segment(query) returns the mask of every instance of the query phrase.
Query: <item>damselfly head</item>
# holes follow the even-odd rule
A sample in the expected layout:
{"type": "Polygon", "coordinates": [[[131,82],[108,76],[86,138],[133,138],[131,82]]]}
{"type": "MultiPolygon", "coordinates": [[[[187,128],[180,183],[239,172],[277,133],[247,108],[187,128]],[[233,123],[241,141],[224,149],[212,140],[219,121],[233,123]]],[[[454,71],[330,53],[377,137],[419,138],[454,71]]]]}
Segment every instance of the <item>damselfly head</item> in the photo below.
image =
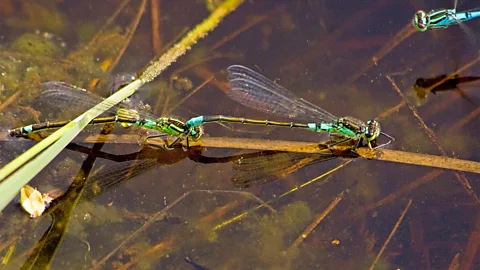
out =
{"type": "Polygon", "coordinates": [[[366,124],[365,137],[368,142],[370,142],[374,140],[380,135],[381,131],[380,124],[375,120],[368,120],[366,124]]]}
{"type": "Polygon", "coordinates": [[[200,138],[204,133],[204,131],[202,126],[195,126],[189,130],[189,132],[188,136],[190,136],[192,140],[196,141],[196,140],[200,139],[200,138]]]}
{"type": "Polygon", "coordinates": [[[418,10],[415,14],[413,19],[412,22],[413,25],[418,31],[423,32],[427,30],[428,30],[429,21],[429,17],[427,13],[426,12],[422,10],[418,10]]]}

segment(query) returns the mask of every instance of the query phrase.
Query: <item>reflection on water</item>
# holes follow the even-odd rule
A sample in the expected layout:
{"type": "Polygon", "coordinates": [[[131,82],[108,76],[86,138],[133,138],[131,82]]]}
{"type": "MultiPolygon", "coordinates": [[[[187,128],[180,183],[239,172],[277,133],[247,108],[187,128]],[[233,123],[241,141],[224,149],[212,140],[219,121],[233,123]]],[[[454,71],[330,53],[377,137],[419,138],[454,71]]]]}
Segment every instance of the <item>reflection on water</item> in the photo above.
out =
{"type": "MultiPolygon", "coordinates": [[[[478,247],[475,243],[479,225],[478,208],[451,172],[358,159],[328,176],[328,180],[316,182],[267,205],[263,204],[329,170],[336,162],[319,162],[315,156],[304,154],[253,153],[229,149],[177,150],[169,151],[136,141],[121,144],[112,137],[101,150],[91,150],[92,144],[72,145],[30,183],[42,191],[59,190],[67,194],[38,219],[30,219],[14,201],[4,212],[1,217],[0,256],[6,268],[17,269],[37,254],[55,269],[68,264],[76,267],[186,269],[239,269],[254,268],[289,269],[321,268],[368,269],[381,249],[410,198],[412,204],[374,269],[444,269],[458,263],[458,270],[479,268],[478,247]],[[68,198],[75,198],[71,183],[88,155],[96,158],[83,198],[68,217],[60,216],[62,205],[72,205],[68,198]],[[338,194],[348,188],[350,192],[295,249],[289,247],[327,207],[338,194]],[[40,240],[52,223],[61,230],[62,218],[70,219],[64,238],[45,242],[47,248],[38,250],[40,240]],[[247,181],[258,178],[266,184],[237,189],[230,180],[240,176],[247,181]],[[231,164],[242,157],[247,160],[246,167],[231,164]],[[60,245],[54,257],[53,246],[60,245]]],[[[236,63],[251,67],[308,101],[319,105],[335,115],[372,119],[396,106],[396,110],[381,120],[383,130],[398,140],[388,147],[438,155],[438,150],[426,135],[385,76],[391,73],[393,79],[449,155],[471,160],[480,160],[477,134],[479,130],[477,81],[480,68],[474,65],[436,86],[442,78],[478,57],[477,49],[459,27],[414,34],[399,43],[388,53],[371,63],[373,56],[409,23],[416,10],[441,8],[436,0],[423,1],[424,7],[396,1],[283,1],[247,1],[204,40],[137,96],[158,115],[173,110],[172,115],[184,119],[197,115],[223,114],[243,117],[278,120],[234,102],[225,95],[226,67],[236,63]],[[213,80],[196,92],[190,92],[213,75],[213,80]],[[452,59],[452,51],[460,52],[452,59]]],[[[217,1],[156,1],[160,7],[156,12],[146,12],[126,50],[122,53],[130,23],[138,9],[139,1],[131,0],[100,36],[94,36],[122,1],[44,1],[40,4],[5,1],[0,5],[1,40],[0,63],[0,125],[6,129],[36,122],[69,118],[59,110],[53,111],[36,102],[42,81],[63,81],[103,94],[112,74],[130,74],[141,71],[163,43],[163,49],[208,15],[217,1]],[[119,53],[122,57],[118,65],[113,65],[119,53]],[[159,29],[159,36],[151,29],[159,29]]],[[[313,132],[267,127],[212,125],[206,127],[207,136],[237,137],[302,141],[318,141],[324,138],[313,132]]],[[[1,143],[0,160],[3,165],[33,144],[30,140],[11,138],[1,143]]],[[[141,130],[117,125],[112,133],[138,135],[141,130]]],[[[480,190],[478,175],[465,174],[475,192],[480,190]]],[[[81,134],[82,138],[99,133],[101,127],[92,127],[81,134]]],[[[474,1],[462,3],[462,10],[476,7],[474,1]]],[[[470,29],[479,29],[480,21],[467,22],[470,29]]]]}
{"type": "Polygon", "coordinates": [[[430,78],[418,78],[413,86],[413,89],[416,93],[416,97],[420,100],[425,99],[429,93],[435,94],[438,92],[450,91],[454,91],[463,98],[474,105],[475,105],[474,101],[470,98],[468,94],[460,88],[462,84],[466,84],[480,80],[480,77],[472,76],[460,77],[456,75],[451,78],[444,74],[430,78]]]}

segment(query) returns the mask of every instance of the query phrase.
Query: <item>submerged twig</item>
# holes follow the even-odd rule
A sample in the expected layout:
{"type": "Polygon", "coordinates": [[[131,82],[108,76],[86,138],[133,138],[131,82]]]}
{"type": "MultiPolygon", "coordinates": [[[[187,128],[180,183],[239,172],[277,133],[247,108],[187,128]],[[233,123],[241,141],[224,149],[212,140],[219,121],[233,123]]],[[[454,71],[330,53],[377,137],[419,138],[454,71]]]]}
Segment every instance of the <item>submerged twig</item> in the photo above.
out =
{"type": "Polygon", "coordinates": [[[475,262],[475,258],[478,257],[479,253],[480,243],[480,215],[478,212],[474,223],[473,230],[470,235],[468,241],[467,245],[464,250],[460,260],[460,265],[459,269],[471,269],[475,268],[474,266],[475,262]]]}
{"type": "MultiPolygon", "coordinates": [[[[388,75],[385,76],[389,81],[395,90],[406,103],[407,106],[417,120],[420,125],[423,129],[425,133],[435,145],[442,155],[442,156],[447,157],[447,153],[437,140],[435,135],[433,131],[427,126],[425,122],[420,116],[414,106],[411,105],[407,100],[405,96],[396,84],[394,80],[388,75]]],[[[473,190],[468,180],[465,176],[460,174],[456,171],[454,167],[449,167],[454,170],[453,172],[456,177],[459,184],[463,186],[466,192],[475,200],[477,204],[480,204],[480,199],[473,190]]],[[[475,61],[465,65],[468,66],[474,65],[472,64],[477,62],[475,61]]],[[[465,164],[466,168],[470,166],[465,164]]],[[[444,163],[445,166],[449,164],[444,163]]],[[[460,172],[464,170],[459,169],[460,172]]],[[[469,171],[468,169],[464,171],[469,171]]]]}
{"type": "Polygon", "coordinates": [[[211,81],[215,78],[213,76],[204,81],[187,95],[176,104],[170,108],[166,114],[162,114],[164,115],[168,115],[177,108],[184,102],[201,89],[211,81]]]}
{"type": "Polygon", "coordinates": [[[376,202],[365,207],[366,210],[371,210],[381,206],[387,203],[390,203],[394,201],[402,195],[418,187],[427,183],[440,176],[444,171],[440,170],[432,170],[420,178],[410,183],[399,188],[394,192],[390,194],[382,199],[376,202]]]}
{"type": "MultiPolygon", "coordinates": [[[[330,175],[334,172],[344,167],[353,160],[348,160],[350,161],[345,162],[326,172],[306,182],[299,186],[293,188],[278,196],[271,200],[267,201],[267,205],[272,203],[288,195],[309,185],[325,177],[330,175]]],[[[219,230],[232,223],[240,220],[244,218],[248,215],[262,208],[264,205],[259,205],[259,206],[252,208],[233,217],[213,227],[213,231],[219,230]]],[[[328,179],[321,184],[321,185],[325,184],[328,180],[328,179]]]]}
{"type": "Polygon", "coordinates": [[[301,234],[292,244],[288,249],[289,250],[294,249],[292,248],[297,248],[303,241],[318,225],[336,206],[345,196],[346,191],[343,191],[337,195],[334,199],[322,213],[304,230],[301,234]]]}
{"type": "Polygon", "coordinates": [[[356,152],[361,156],[370,159],[402,163],[407,164],[440,168],[467,172],[480,173],[480,162],[459,159],[443,156],[439,156],[409,152],[386,149],[379,149],[372,151],[367,148],[359,148],[356,152]]]}
{"type": "Polygon", "coordinates": [[[112,71],[118,64],[121,58],[130,44],[130,42],[132,38],[135,33],[143,14],[145,10],[147,0],[142,0],[137,13],[129,28],[129,32],[128,33],[125,41],[118,54],[107,70],[108,73],[112,71]]]}
{"type": "MultiPolygon", "coordinates": [[[[190,146],[200,145],[205,147],[235,148],[265,150],[272,150],[293,152],[314,153],[329,153],[332,151],[346,157],[352,157],[353,153],[347,153],[350,147],[342,146],[335,146],[330,149],[319,148],[319,144],[305,142],[289,141],[277,141],[253,139],[227,138],[218,138],[211,137],[204,138],[199,142],[190,142],[190,146]]],[[[356,148],[356,153],[365,158],[386,161],[440,168],[461,171],[471,172],[480,174],[480,162],[451,158],[444,156],[439,156],[386,149],[380,149],[372,150],[366,147],[356,148]]]]}
{"type": "Polygon", "coordinates": [[[157,54],[161,52],[162,46],[162,41],[160,35],[160,28],[161,24],[160,13],[161,10],[160,5],[160,1],[158,0],[151,0],[151,12],[152,34],[152,40],[154,52],[157,54]]]}
{"type": "Polygon", "coordinates": [[[247,197],[251,198],[257,201],[268,209],[272,212],[276,211],[266,202],[262,200],[256,196],[248,192],[239,191],[213,190],[193,190],[184,193],[176,199],[170,204],[155,214],[139,228],[128,237],[114,249],[102,259],[90,267],[93,269],[98,269],[102,266],[121,248],[129,242],[136,236],[150,226],[155,221],[163,219],[166,215],[169,210],[176,205],[181,201],[190,195],[194,193],[212,193],[210,194],[219,193],[235,193],[247,197]]]}
{"type": "MultiPolygon", "coordinates": [[[[143,16],[146,6],[147,0],[142,0],[140,4],[137,12],[135,17],[129,25],[127,35],[126,33],[125,39],[123,43],[119,49],[118,53],[112,61],[103,70],[103,72],[110,74],[116,67],[120,61],[129,45],[132,39],[134,34],[135,34],[140,21],[143,16]]],[[[98,90],[99,89],[105,86],[106,81],[102,80],[95,86],[98,90]]],[[[116,16],[118,16],[117,12],[121,11],[119,10],[116,11],[116,16]]],[[[122,2],[122,9],[124,6],[122,2]]],[[[110,21],[106,23],[111,23],[110,21]]]]}
{"type": "Polygon", "coordinates": [[[0,211],[14,198],[19,189],[26,184],[55,158],[81,131],[91,120],[97,117],[105,111],[133,94],[138,88],[151,81],[181,56],[187,52],[198,40],[204,37],[216,27],[220,22],[224,18],[238,7],[244,0],[226,0],[221,4],[204,20],[191,31],[179,42],[171,48],[157,60],[150,65],[140,77],[92,108],[52,134],[48,137],[31,148],[0,169],[0,188],[2,191],[2,196],[0,202],[0,211]]]}
{"type": "Polygon", "coordinates": [[[392,42],[389,42],[382,47],[372,58],[363,63],[358,72],[346,81],[351,84],[353,83],[364,74],[373,66],[377,64],[379,60],[389,53],[402,42],[413,34],[418,31],[411,25],[413,24],[409,23],[396,33],[396,35],[392,38],[392,42]]]}
{"type": "Polygon", "coordinates": [[[175,200],[160,211],[155,214],[146,222],[138,229],[128,237],[119,245],[103,258],[90,267],[93,269],[100,269],[102,265],[104,265],[106,261],[112,257],[117,251],[132,239],[146,228],[150,226],[151,224],[157,220],[160,220],[166,216],[167,211],[171,209],[172,207],[185,198],[191,193],[187,192],[182,195],[175,200]]]}
{"type": "Polygon", "coordinates": [[[479,105],[476,109],[471,112],[466,116],[462,119],[450,127],[450,130],[458,130],[466,124],[480,115],[480,107],[479,105]]]}
{"type": "Polygon", "coordinates": [[[285,5],[279,5],[278,7],[271,11],[263,15],[249,19],[246,24],[245,24],[228,35],[224,36],[222,39],[217,42],[210,48],[209,47],[209,51],[213,51],[224,45],[226,43],[231,40],[235,37],[256,25],[270,17],[270,16],[275,15],[280,12],[284,11],[286,7],[285,5]]]}
{"type": "Polygon", "coordinates": [[[1,103],[0,104],[0,112],[4,110],[7,106],[11,104],[19,97],[22,92],[23,91],[17,91],[17,92],[9,97],[5,102],[1,103]]]}
{"type": "MultiPolygon", "coordinates": [[[[63,241],[64,237],[67,232],[70,223],[73,216],[72,214],[79,202],[90,180],[90,174],[97,158],[95,155],[89,155],[83,163],[79,171],[76,175],[72,184],[64,194],[52,202],[47,212],[51,214],[52,218],[51,224],[42,237],[36,244],[33,250],[29,255],[29,257],[23,265],[21,269],[45,269],[49,268],[57,252],[63,241]]],[[[113,129],[112,124],[106,124],[101,133],[105,135],[106,139],[113,129]]],[[[105,144],[105,139],[94,144],[92,148],[93,151],[100,151],[105,144]]]]}
{"type": "MultiPolygon", "coordinates": [[[[201,140],[196,142],[189,141],[189,147],[197,146],[219,148],[249,149],[256,150],[267,150],[306,153],[322,153],[335,154],[344,157],[352,158],[358,155],[350,151],[352,147],[346,146],[335,146],[325,149],[325,147],[319,147],[324,144],[310,142],[271,140],[235,138],[225,137],[205,137],[201,140]]],[[[378,149],[372,150],[366,147],[360,147],[355,151],[359,156],[370,159],[416,165],[476,173],[480,175],[480,162],[447,157],[386,149],[378,149]]],[[[113,143],[138,143],[139,139],[138,135],[122,135],[118,136],[111,136],[113,143]]],[[[82,140],[83,142],[92,143],[101,138],[101,135],[95,135],[82,140]]],[[[151,139],[147,142],[154,144],[160,143],[163,145],[165,141],[157,139],[151,139]]],[[[181,142],[182,147],[187,147],[187,142],[181,142]]],[[[167,141],[170,145],[174,140],[174,138],[167,141]]]]}
{"type": "Polygon", "coordinates": [[[165,53],[156,61],[151,64],[144,72],[141,77],[141,80],[145,83],[152,81],[156,77],[165,69],[169,66],[179,57],[184,54],[200,39],[204,37],[227,15],[238,7],[244,0],[226,0],[211,13],[209,17],[199,24],[191,31],[190,30],[183,39],[165,53]]]}
{"type": "Polygon", "coordinates": [[[426,91],[430,92],[437,87],[441,85],[468,69],[480,61],[480,56],[469,62],[460,68],[453,72],[447,76],[442,80],[439,81],[435,84],[429,87],[426,91]]]}
{"type": "Polygon", "coordinates": [[[380,258],[384,251],[386,247],[389,243],[391,239],[396,232],[406,213],[411,205],[412,201],[411,198],[408,203],[397,222],[392,230],[390,234],[384,243],[380,251],[377,255],[374,261],[369,269],[372,270],[373,270],[376,264],[380,258]]]}
{"type": "MultiPolygon", "coordinates": [[[[130,1],[131,0],[123,0],[120,5],[116,8],[114,13],[110,16],[100,29],[99,29],[95,35],[90,41],[84,48],[84,50],[89,50],[102,35],[104,35],[105,31],[113,22],[124,8],[130,1]]],[[[75,55],[73,54],[69,56],[70,58],[75,55]]]]}
{"type": "Polygon", "coordinates": [[[450,264],[448,268],[448,270],[458,270],[460,265],[459,266],[459,261],[460,253],[456,253],[450,264]]]}

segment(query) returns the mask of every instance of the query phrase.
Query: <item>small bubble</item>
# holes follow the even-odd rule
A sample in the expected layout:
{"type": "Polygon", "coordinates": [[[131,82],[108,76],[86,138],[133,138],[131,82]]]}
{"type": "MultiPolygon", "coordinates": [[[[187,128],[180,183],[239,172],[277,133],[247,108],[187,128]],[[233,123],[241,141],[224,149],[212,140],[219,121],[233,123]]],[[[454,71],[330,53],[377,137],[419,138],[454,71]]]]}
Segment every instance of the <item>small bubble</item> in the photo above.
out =
{"type": "Polygon", "coordinates": [[[85,215],[84,213],[83,220],[87,222],[91,221],[92,217],[91,217],[90,213],[86,213],[85,215]]]}

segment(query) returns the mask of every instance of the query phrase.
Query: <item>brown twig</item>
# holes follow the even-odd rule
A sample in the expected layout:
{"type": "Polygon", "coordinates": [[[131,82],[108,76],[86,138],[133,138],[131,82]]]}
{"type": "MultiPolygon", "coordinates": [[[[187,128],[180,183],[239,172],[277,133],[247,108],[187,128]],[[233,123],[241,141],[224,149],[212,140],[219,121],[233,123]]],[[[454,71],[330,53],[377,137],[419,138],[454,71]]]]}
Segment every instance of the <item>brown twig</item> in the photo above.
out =
{"type": "Polygon", "coordinates": [[[466,247],[461,257],[460,261],[460,265],[459,269],[473,269],[472,267],[475,261],[475,258],[479,256],[480,253],[478,252],[480,245],[480,214],[477,210],[477,214],[472,233],[471,233],[466,247]]]}
{"type": "Polygon", "coordinates": [[[151,9],[152,31],[152,36],[153,48],[156,54],[160,53],[162,48],[162,41],[160,35],[160,28],[161,24],[160,15],[160,0],[151,0],[151,9]]]}
{"type": "Polygon", "coordinates": [[[301,234],[292,244],[288,249],[289,250],[296,248],[300,245],[303,241],[320,223],[338,204],[345,196],[346,191],[343,191],[337,195],[334,199],[322,213],[318,215],[318,216],[301,234]]]}
{"type": "MultiPolygon", "coordinates": [[[[136,236],[150,226],[155,221],[163,219],[171,208],[187,197],[191,194],[196,193],[208,193],[212,194],[219,193],[234,193],[239,194],[243,196],[252,198],[257,201],[271,211],[276,212],[270,205],[251,193],[247,192],[240,191],[208,190],[193,190],[184,193],[176,199],[170,204],[158,212],[151,216],[151,218],[147,221],[139,228],[128,237],[107,255],[99,261],[92,265],[91,269],[100,269],[102,265],[103,265],[125,245],[136,236]]],[[[173,239],[170,239],[169,242],[174,241],[173,239]]]]}
{"type": "MultiPolygon", "coordinates": [[[[326,148],[324,143],[320,143],[293,141],[271,140],[235,138],[225,137],[205,137],[198,141],[189,141],[189,147],[199,146],[203,147],[224,148],[241,149],[264,150],[309,153],[332,154],[349,158],[356,157],[349,146],[335,146],[326,148]]],[[[378,149],[374,150],[364,147],[356,148],[356,153],[362,157],[370,159],[423,166],[470,172],[480,174],[480,162],[474,161],[464,160],[442,156],[438,156],[386,149],[378,149]]],[[[128,135],[110,136],[112,143],[138,143],[139,139],[139,135],[128,135]]],[[[162,140],[153,138],[147,141],[153,145],[158,144],[172,143],[175,139],[162,140]]],[[[93,143],[100,139],[102,135],[94,135],[81,140],[87,143],[93,143]]],[[[187,148],[187,142],[183,141],[180,145],[187,148]]]]}
{"type": "Polygon", "coordinates": [[[411,206],[412,200],[410,199],[408,203],[397,222],[392,230],[390,234],[384,243],[381,249],[377,255],[374,261],[369,269],[372,270],[373,270],[376,264],[380,258],[398,228],[404,217],[410,206],[411,206]]]}
{"type": "MultiPolygon", "coordinates": [[[[352,157],[353,155],[349,153],[350,147],[342,146],[337,146],[331,147],[331,149],[320,147],[318,143],[310,143],[291,141],[277,141],[253,139],[227,138],[219,138],[209,137],[202,139],[202,141],[190,143],[190,146],[197,146],[227,148],[240,148],[245,149],[270,150],[296,152],[311,153],[324,153],[328,154],[332,153],[347,157],[352,157]]],[[[365,147],[356,149],[356,153],[365,158],[386,161],[447,169],[477,173],[480,173],[480,163],[475,161],[462,160],[443,156],[438,156],[408,152],[385,149],[372,150],[365,147]]]]}
{"type": "Polygon", "coordinates": [[[378,149],[374,152],[367,148],[359,148],[356,152],[361,156],[370,159],[380,160],[392,162],[397,162],[407,164],[440,168],[454,170],[478,173],[480,173],[480,163],[475,161],[462,160],[445,156],[438,156],[423,154],[402,151],[385,149],[378,149]]]}
{"type": "Polygon", "coordinates": [[[132,22],[129,28],[130,30],[128,33],[127,37],[122,47],[114,60],[108,68],[106,72],[110,72],[116,67],[124,53],[129,45],[132,38],[135,33],[141,18],[145,10],[147,0],[142,0],[139,9],[135,18],[132,22]]]}
{"type": "Polygon", "coordinates": [[[476,109],[471,112],[465,117],[459,121],[449,128],[451,130],[457,130],[464,126],[466,124],[480,115],[480,107],[479,105],[476,109]]]}
{"type": "MultiPolygon", "coordinates": [[[[193,73],[197,76],[201,78],[208,78],[213,76],[216,77],[214,72],[211,71],[204,66],[198,66],[197,68],[193,69],[193,73]]],[[[229,91],[227,82],[223,80],[216,79],[212,81],[212,84],[218,88],[218,90],[222,91],[222,92],[226,93],[229,91]]]]}
{"type": "MultiPolygon", "coordinates": [[[[308,153],[326,153],[331,154],[332,152],[336,153],[340,153],[351,149],[351,147],[345,146],[332,146],[330,150],[325,148],[323,144],[319,143],[295,141],[269,140],[247,138],[215,137],[204,137],[199,141],[193,141],[189,140],[189,147],[201,146],[217,148],[247,149],[256,150],[266,150],[291,152],[308,153]]],[[[110,135],[110,143],[121,144],[137,144],[141,138],[137,135],[110,135]]],[[[167,143],[171,143],[177,138],[171,137],[165,140],[156,138],[149,139],[147,143],[155,145],[167,143]]],[[[102,134],[94,135],[78,140],[85,143],[93,143],[102,139],[102,134]]],[[[346,156],[351,157],[358,156],[353,153],[345,153],[346,156]]],[[[182,146],[186,147],[186,141],[178,143],[182,146]]]]}
{"type": "Polygon", "coordinates": [[[170,82],[169,84],[172,89],[173,79],[174,77],[178,76],[178,74],[190,69],[201,65],[205,63],[216,59],[225,58],[236,58],[242,56],[238,54],[228,53],[216,53],[212,55],[209,55],[194,62],[188,64],[179,68],[172,72],[171,76],[170,77],[170,82]]]}
{"type": "Polygon", "coordinates": [[[391,1],[379,0],[374,3],[362,9],[358,10],[349,16],[342,20],[342,25],[336,25],[333,31],[326,36],[322,35],[318,38],[312,41],[311,44],[317,44],[306,51],[306,53],[301,56],[297,56],[293,61],[289,59],[289,63],[285,63],[285,70],[293,70],[300,65],[305,67],[310,65],[319,59],[319,56],[327,51],[331,51],[331,46],[337,45],[338,40],[344,33],[353,28],[358,27],[359,23],[368,20],[368,18],[373,16],[373,14],[389,4],[391,1]]]}
{"type": "Polygon", "coordinates": [[[365,73],[374,65],[377,65],[378,61],[386,55],[396,47],[403,41],[409,37],[417,31],[412,25],[413,24],[409,23],[405,26],[392,38],[392,42],[389,42],[382,47],[373,57],[365,62],[359,69],[359,71],[350,78],[348,80],[349,84],[354,82],[365,73]]]}
{"type": "Polygon", "coordinates": [[[366,207],[366,210],[369,210],[374,209],[383,205],[387,203],[389,203],[395,200],[402,195],[413,189],[425,184],[439,176],[444,172],[441,170],[433,170],[426,174],[422,177],[402,187],[395,192],[390,194],[382,199],[366,207]]]}
{"type": "MultiPolygon", "coordinates": [[[[394,80],[387,74],[386,77],[392,85],[395,90],[406,103],[407,106],[417,120],[419,124],[423,129],[426,134],[435,145],[440,152],[442,156],[447,157],[446,153],[442,146],[438,142],[434,133],[430,128],[428,128],[426,124],[420,116],[414,106],[411,105],[407,100],[405,96],[396,84],[394,80]]],[[[457,171],[453,171],[454,175],[455,175],[457,180],[464,188],[467,193],[480,205],[480,199],[473,190],[468,180],[464,175],[460,175],[457,171]]],[[[470,66],[474,63],[470,63],[465,66],[470,66]]],[[[461,69],[464,70],[464,68],[461,69]]]]}
{"type": "Polygon", "coordinates": [[[447,76],[442,80],[433,85],[426,90],[428,92],[443,84],[447,81],[453,78],[464,71],[471,67],[480,61],[480,56],[478,57],[466,64],[464,66],[452,73],[447,76]]]}
{"type": "Polygon", "coordinates": [[[460,253],[456,253],[450,264],[448,268],[448,270],[458,270],[460,265],[459,264],[459,259],[460,253]]]}
{"type": "Polygon", "coordinates": [[[376,120],[381,120],[386,118],[392,114],[399,111],[402,107],[404,107],[406,103],[402,100],[400,103],[393,107],[381,113],[381,114],[376,117],[376,120]]]}
{"type": "MultiPolygon", "coordinates": [[[[178,74],[194,67],[196,67],[213,60],[221,58],[233,58],[237,55],[231,54],[214,54],[216,55],[209,56],[188,64],[176,70],[171,74],[169,82],[169,88],[173,90],[173,83],[174,79],[178,74]]],[[[171,111],[175,110],[175,106],[167,110],[170,100],[170,96],[167,96],[163,105],[163,110],[161,115],[169,115],[171,111]]],[[[157,110],[161,101],[160,96],[158,97],[155,107],[155,111],[157,110]]],[[[215,78],[214,73],[204,79],[210,81],[212,80],[209,78],[215,78]]],[[[181,103],[185,101],[189,97],[194,93],[190,93],[187,98],[184,98],[181,103]]],[[[203,83],[201,86],[194,90],[194,92],[204,86],[203,83]]],[[[178,106],[179,104],[175,105],[178,106]]]]}
{"type": "Polygon", "coordinates": [[[451,95],[450,98],[440,101],[435,102],[434,106],[430,107],[428,110],[423,112],[423,115],[424,119],[429,119],[427,118],[433,117],[440,114],[441,112],[451,105],[457,100],[460,99],[460,95],[451,95]]]}
{"type": "Polygon", "coordinates": [[[170,115],[170,113],[187,100],[193,95],[201,89],[206,85],[212,80],[215,78],[213,77],[211,77],[209,78],[203,82],[192,91],[186,96],[176,104],[169,109],[164,115],[170,115]]]}
{"type": "MultiPolygon", "coordinates": [[[[320,175],[306,182],[299,186],[293,188],[287,191],[282,194],[277,196],[273,199],[266,202],[268,205],[284,197],[305,187],[323,178],[328,177],[319,185],[323,185],[329,181],[330,177],[329,176],[336,171],[344,167],[350,163],[354,159],[351,159],[320,175]]],[[[263,204],[258,206],[250,209],[237,215],[236,216],[217,225],[213,228],[213,232],[223,228],[228,225],[232,223],[240,220],[250,214],[262,208],[263,208],[263,204]]]]}
{"type": "MultiPolygon", "coordinates": [[[[95,43],[104,33],[104,32],[108,26],[110,26],[124,8],[130,1],[131,0],[124,0],[118,7],[115,11],[97,32],[95,35],[84,48],[84,52],[90,49],[95,43]]],[[[70,55],[69,54],[69,58],[75,57],[75,53],[74,53],[70,55]]]]}
{"type": "Polygon", "coordinates": [[[279,5],[279,6],[270,12],[264,15],[253,18],[250,20],[244,25],[236,30],[232,32],[228,35],[224,37],[213,45],[210,49],[210,51],[213,51],[224,45],[224,44],[245,31],[258,24],[273,15],[285,10],[286,5],[279,5]]]}
{"type": "Polygon", "coordinates": [[[219,24],[224,18],[238,7],[245,0],[226,0],[216,7],[216,9],[211,12],[209,16],[190,31],[174,46],[170,48],[156,60],[152,62],[152,64],[144,70],[139,79],[144,83],[150,82],[172,64],[174,60],[183,55],[199,40],[203,38],[219,24]]]}
{"type": "Polygon", "coordinates": [[[18,91],[7,99],[4,103],[0,104],[0,112],[4,110],[6,107],[12,103],[20,96],[21,92],[19,89],[18,91]]]}
{"type": "Polygon", "coordinates": [[[411,111],[414,116],[417,120],[419,124],[430,139],[437,147],[442,154],[442,155],[446,155],[446,153],[440,145],[437,140],[433,132],[430,128],[428,128],[426,124],[423,120],[419,115],[416,109],[410,104],[408,102],[405,96],[392,78],[388,75],[386,75],[387,80],[389,81],[394,89],[405,102],[407,106],[411,111]]]}

